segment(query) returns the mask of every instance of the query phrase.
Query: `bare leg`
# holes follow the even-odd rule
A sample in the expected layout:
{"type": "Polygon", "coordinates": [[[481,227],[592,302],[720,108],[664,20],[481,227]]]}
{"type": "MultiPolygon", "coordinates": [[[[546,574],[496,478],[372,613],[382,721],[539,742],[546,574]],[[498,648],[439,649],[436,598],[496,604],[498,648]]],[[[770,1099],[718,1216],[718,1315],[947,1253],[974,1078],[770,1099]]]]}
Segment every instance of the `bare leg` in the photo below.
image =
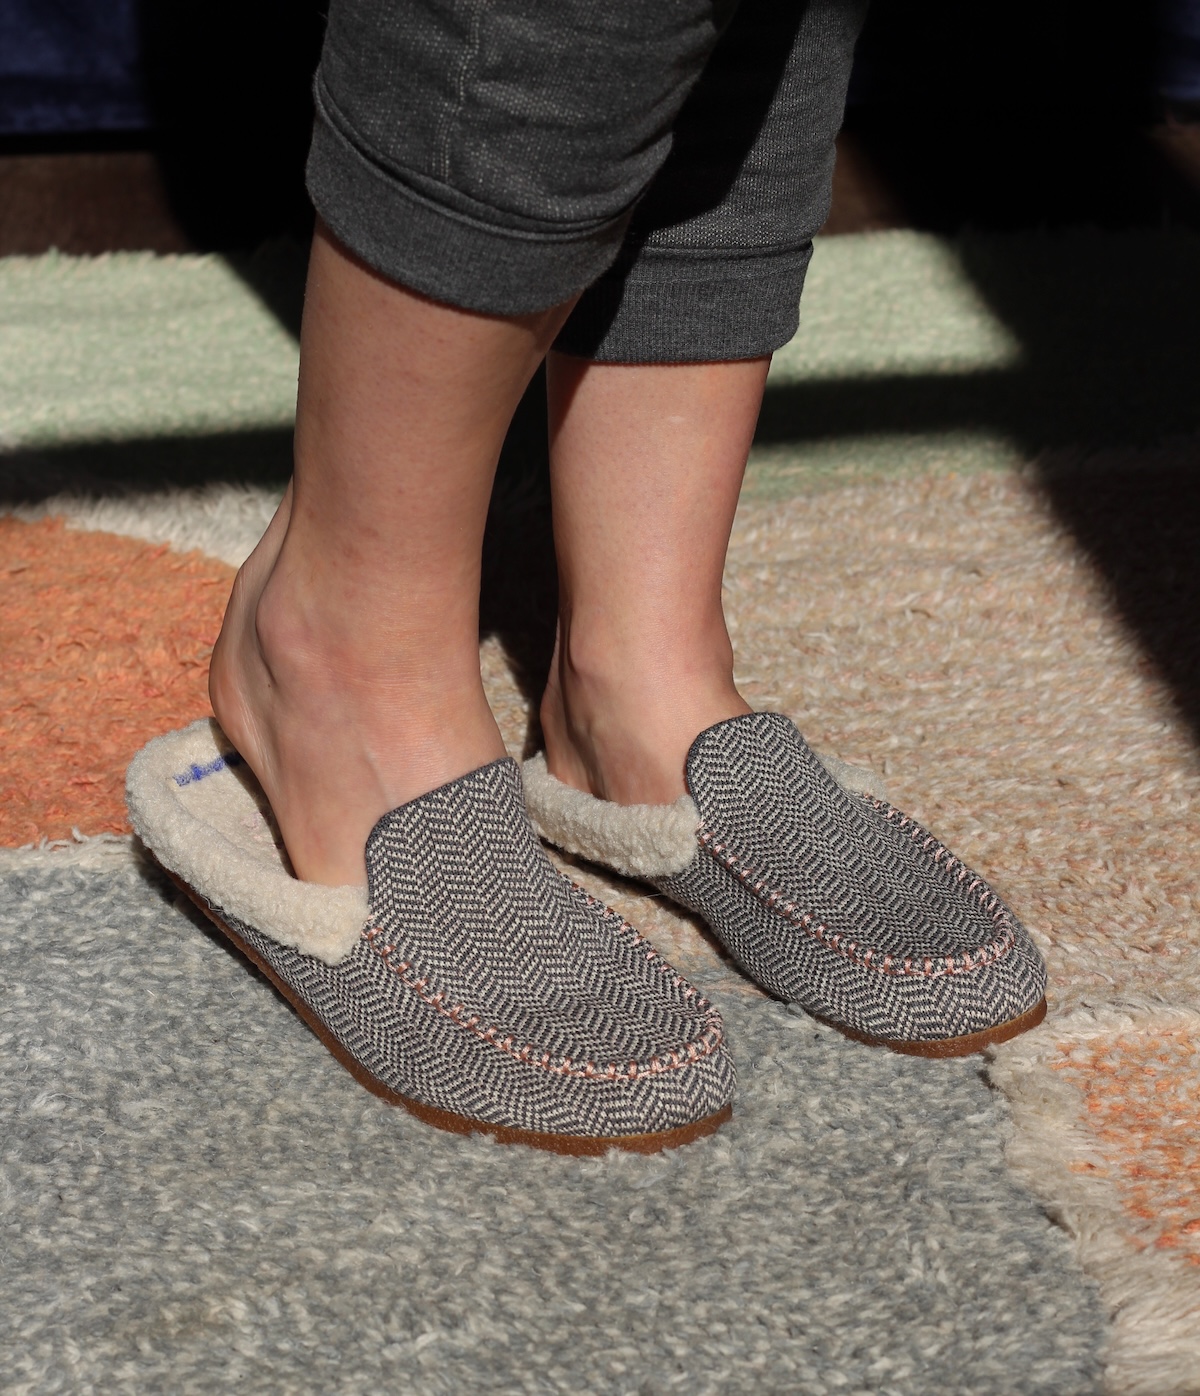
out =
{"type": "Polygon", "coordinates": [[[482,689],[478,656],[479,569],[483,528],[498,453],[514,406],[566,314],[566,308],[510,319],[474,315],[434,303],[376,277],[318,228],[312,253],[302,334],[294,480],[277,516],[238,576],[212,663],[210,690],[217,719],[260,780],[272,805],[298,877],[334,885],[363,882],[365,839],[377,818],[398,805],[505,754],[482,689]]]}
{"type": "Polygon", "coordinates": [[[723,616],[721,586],[727,544],[770,360],[680,365],[608,365],[551,354],[548,360],[554,524],[560,579],[560,612],[556,649],[541,714],[550,771],[569,785],[624,804],[672,801],[684,791],[683,770],[689,744],[707,725],[750,711],[734,685],[732,648],[723,616]]]}

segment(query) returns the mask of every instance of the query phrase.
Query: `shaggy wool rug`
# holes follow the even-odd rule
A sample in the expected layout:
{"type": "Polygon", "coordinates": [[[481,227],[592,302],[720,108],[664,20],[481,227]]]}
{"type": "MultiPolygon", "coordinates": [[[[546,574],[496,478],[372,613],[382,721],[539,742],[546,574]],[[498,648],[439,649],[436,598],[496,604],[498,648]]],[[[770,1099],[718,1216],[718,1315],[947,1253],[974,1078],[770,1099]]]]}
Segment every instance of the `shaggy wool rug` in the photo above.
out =
{"type": "MultiPolygon", "coordinates": [[[[180,1390],[460,1389],[465,1382],[513,1391],[1008,1391],[1200,1392],[1200,1012],[1197,574],[1197,406],[1187,354],[1200,308],[1197,245],[1183,236],[1085,234],[952,245],[909,233],[826,241],[816,256],[800,335],[777,359],[730,552],[726,592],[743,690],[754,705],[793,713],[812,742],[879,771],[891,795],[1000,886],[1047,952],[1053,988],[1047,1024],[993,1054],[986,1086],[978,1062],[923,1064],[864,1050],[773,1005],[730,969],[697,926],[636,886],[573,867],[720,999],[744,1071],[735,1126],[669,1158],[565,1163],[436,1135],[361,1094],[284,1007],[159,884],[128,841],[119,794],[124,763],[147,736],[205,712],[204,673],[232,570],[253,544],[277,500],[295,366],[277,263],[126,257],[1,262],[0,426],[10,518],[0,521],[0,718],[5,756],[0,802],[0,928],[10,1000],[4,1023],[8,1250],[3,1302],[22,1392],[125,1385],[180,1390]]],[[[510,749],[527,752],[549,613],[543,492],[520,462],[501,482],[490,544],[480,664],[510,749]]]]}

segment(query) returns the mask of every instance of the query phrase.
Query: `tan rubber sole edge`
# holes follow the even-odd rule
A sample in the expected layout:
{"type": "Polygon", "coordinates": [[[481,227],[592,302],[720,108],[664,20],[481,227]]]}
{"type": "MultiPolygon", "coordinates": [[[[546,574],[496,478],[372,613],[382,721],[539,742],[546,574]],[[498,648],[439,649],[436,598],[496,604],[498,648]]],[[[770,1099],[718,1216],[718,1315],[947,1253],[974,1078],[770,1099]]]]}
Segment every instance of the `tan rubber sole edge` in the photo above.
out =
{"type": "Polygon", "coordinates": [[[665,1131],[644,1134],[606,1137],[575,1136],[540,1132],[484,1123],[423,1103],[397,1093],[373,1076],[333,1035],[317,1015],[229,925],[224,922],[188,884],[164,866],[164,873],[271,983],[336,1060],[364,1087],[391,1105],[401,1107],[426,1124],[456,1134],[486,1134],[501,1144],[519,1144],[567,1156],[600,1156],[612,1149],[648,1155],[687,1144],[714,1132],[732,1116],[731,1103],[709,1117],[688,1125],[665,1131]]]}
{"type": "Polygon", "coordinates": [[[986,1047],[1007,1041],[1039,1025],[1046,1018],[1047,1002],[1044,996],[1039,1003],[1022,1015],[991,1028],[953,1038],[916,1041],[885,1039],[858,1032],[844,1025],[816,1015],[810,1015],[851,1039],[870,1046],[882,1047],[901,1054],[933,1058],[949,1058],[971,1055],[983,1051],[986,1047]]]}

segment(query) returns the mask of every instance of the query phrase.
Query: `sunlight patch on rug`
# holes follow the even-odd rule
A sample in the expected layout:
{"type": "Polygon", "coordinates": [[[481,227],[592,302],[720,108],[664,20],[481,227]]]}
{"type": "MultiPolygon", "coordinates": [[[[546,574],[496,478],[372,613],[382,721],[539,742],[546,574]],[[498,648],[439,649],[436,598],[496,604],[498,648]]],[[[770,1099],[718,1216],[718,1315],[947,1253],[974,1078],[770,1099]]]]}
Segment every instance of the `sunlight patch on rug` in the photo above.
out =
{"type": "Polygon", "coordinates": [[[0,445],[9,448],[235,430],[240,427],[290,426],[294,415],[298,358],[296,341],[225,259],[215,256],[156,256],[150,253],[115,253],[99,257],[75,257],[54,253],[41,257],[0,259],[0,292],[6,309],[0,332],[0,445]]]}

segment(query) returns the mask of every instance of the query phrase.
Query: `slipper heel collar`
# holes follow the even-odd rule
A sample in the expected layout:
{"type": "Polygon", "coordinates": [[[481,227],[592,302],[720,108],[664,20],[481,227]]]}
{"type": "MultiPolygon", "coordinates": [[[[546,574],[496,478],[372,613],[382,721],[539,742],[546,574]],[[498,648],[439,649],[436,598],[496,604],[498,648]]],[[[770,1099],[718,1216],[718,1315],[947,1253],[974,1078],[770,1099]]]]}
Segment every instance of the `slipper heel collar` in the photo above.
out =
{"type": "MultiPolygon", "coordinates": [[[[537,833],[550,844],[631,877],[650,880],[684,873],[696,857],[701,819],[695,800],[686,794],[670,805],[622,805],[600,799],[563,784],[549,773],[543,752],[523,763],[522,775],[527,806],[537,833]]],[[[832,779],[847,791],[884,798],[883,786],[874,772],[853,766],[833,755],[814,753],[832,779]]]]}
{"type": "Polygon", "coordinates": [[[697,854],[697,831],[701,820],[695,802],[686,794],[672,804],[624,806],[598,798],[565,785],[548,772],[544,754],[539,753],[525,762],[522,768],[525,797],[535,828],[544,839],[564,850],[609,867],[625,875],[646,879],[677,874],[687,868],[697,854]]]}
{"type": "Polygon", "coordinates": [[[329,887],[298,881],[288,866],[261,788],[213,719],[206,719],[153,740],[134,757],[125,779],[127,806],[134,831],[157,860],[215,908],[279,942],[332,965],[344,959],[354,950],[369,915],[365,890],[353,887],[329,887]]]}

